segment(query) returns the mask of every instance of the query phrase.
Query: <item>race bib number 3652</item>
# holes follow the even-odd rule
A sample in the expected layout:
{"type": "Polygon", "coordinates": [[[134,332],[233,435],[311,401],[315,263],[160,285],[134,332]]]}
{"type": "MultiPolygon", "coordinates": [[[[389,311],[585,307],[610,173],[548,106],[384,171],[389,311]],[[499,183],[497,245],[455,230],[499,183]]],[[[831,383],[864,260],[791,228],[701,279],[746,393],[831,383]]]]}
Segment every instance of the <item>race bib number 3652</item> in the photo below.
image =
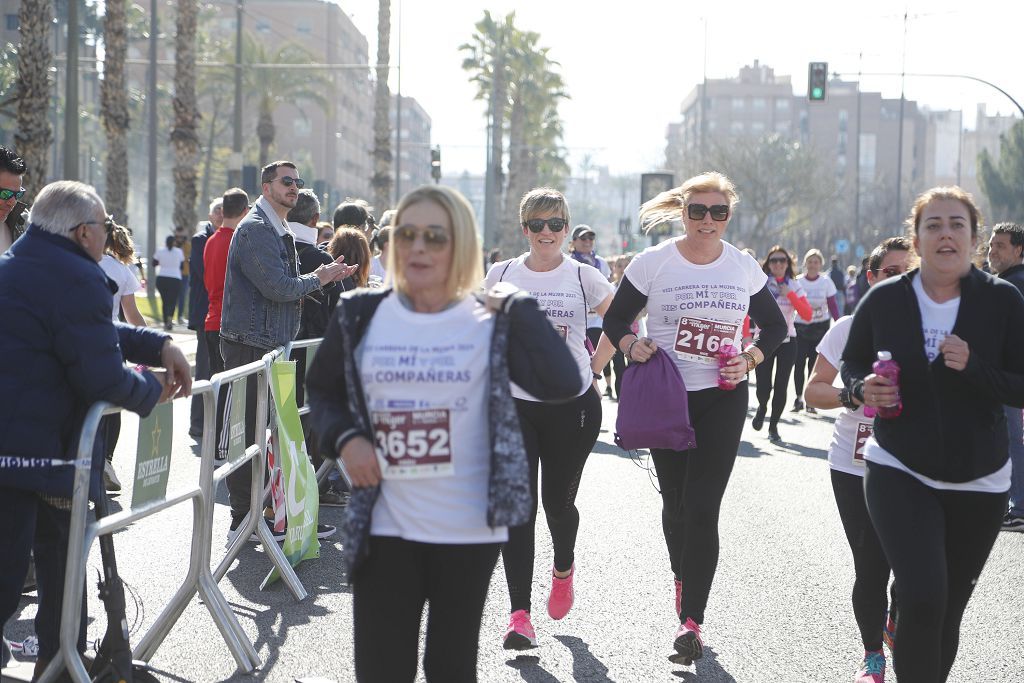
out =
{"type": "Polygon", "coordinates": [[[378,455],[384,479],[404,479],[449,476],[453,473],[450,416],[448,409],[424,409],[401,411],[376,411],[371,414],[378,455]]]}
{"type": "Polygon", "coordinates": [[[738,329],[737,324],[712,321],[698,318],[680,317],[678,325],[674,350],[681,359],[711,364],[717,363],[716,355],[723,340],[734,340],[738,329]]]}

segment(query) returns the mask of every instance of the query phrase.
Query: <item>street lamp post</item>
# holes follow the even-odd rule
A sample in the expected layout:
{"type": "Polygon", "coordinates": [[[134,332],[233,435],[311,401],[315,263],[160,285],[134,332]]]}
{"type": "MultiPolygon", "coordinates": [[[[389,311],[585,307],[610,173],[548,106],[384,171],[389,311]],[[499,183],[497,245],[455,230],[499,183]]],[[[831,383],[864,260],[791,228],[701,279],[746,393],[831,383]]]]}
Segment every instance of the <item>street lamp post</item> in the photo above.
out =
{"type": "Polygon", "coordinates": [[[67,18],[65,92],[65,124],[63,180],[79,180],[79,160],[78,93],[79,37],[78,0],[69,0],[67,4],[67,18]]]}

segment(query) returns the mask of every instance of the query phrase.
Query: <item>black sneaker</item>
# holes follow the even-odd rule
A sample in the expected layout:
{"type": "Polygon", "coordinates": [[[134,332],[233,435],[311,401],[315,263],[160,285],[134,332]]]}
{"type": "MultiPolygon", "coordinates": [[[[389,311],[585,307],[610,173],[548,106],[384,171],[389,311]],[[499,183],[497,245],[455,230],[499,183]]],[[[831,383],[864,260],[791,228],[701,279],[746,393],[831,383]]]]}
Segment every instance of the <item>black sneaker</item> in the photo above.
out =
{"type": "Polygon", "coordinates": [[[804,402],[800,398],[796,398],[794,402],[791,412],[797,413],[804,409],[804,402]]]}
{"type": "Polygon", "coordinates": [[[319,502],[321,506],[332,507],[343,507],[347,506],[350,494],[336,490],[333,486],[319,494],[319,502]]]}
{"type": "Polygon", "coordinates": [[[767,409],[765,406],[759,406],[752,420],[751,426],[755,431],[759,431],[763,427],[763,423],[766,415],[767,409]]]}
{"type": "Polygon", "coordinates": [[[1024,532],[1024,517],[1013,514],[1014,513],[1007,512],[1004,518],[1001,528],[1002,531],[1009,531],[1024,532]]]}
{"type": "Polygon", "coordinates": [[[780,436],[776,426],[770,426],[768,432],[768,436],[770,442],[778,444],[782,442],[781,436],[780,436]]]}
{"type": "MultiPolygon", "coordinates": [[[[276,532],[273,527],[273,520],[263,517],[264,523],[266,523],[275,541],[280,542],[284,541],[287,527],[280,532],[276,532]]],[[[230,544],[236,536],[241,525],[242,519],[237,520],[233,520],[227,535],[227,543],[230,544]]],[[[249,538],[249,542],[255,542],[259,541],[259,537],[254,530],[249,538]]]]}

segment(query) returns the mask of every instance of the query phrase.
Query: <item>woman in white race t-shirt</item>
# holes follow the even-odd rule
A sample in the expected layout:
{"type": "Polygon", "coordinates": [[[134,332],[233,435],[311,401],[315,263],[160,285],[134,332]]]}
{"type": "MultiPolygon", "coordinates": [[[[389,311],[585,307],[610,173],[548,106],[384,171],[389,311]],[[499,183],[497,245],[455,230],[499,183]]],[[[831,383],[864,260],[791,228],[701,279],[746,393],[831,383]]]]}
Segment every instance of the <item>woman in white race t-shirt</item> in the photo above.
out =
{"type": "MultiPolygon", "coordinates": [[[[890,567],[868,514],[863,492],[864,446],[872,431],[873,420],[864,415],[863,407],[840,382],[838,387],[834,385],[853,319],[852,315],[841,318],[826,333],[818,345],[818,356],[805,393],[807,405],[823,409],[844,408],[836,420],[828,452],[832,486],[841,521],[852,552],[855,577],[852,595],[852,606],[864,648],[864,660],[854,680],[858,683],[880,683],[884,678],[886,663],[883,648],[884,639],[892,651],[896,614],[895,603],[890,605],[888,620],[886,612],[890,567]]],[[[867,275],[869,286],[906,272],[914,261],[910,239],[903,237],[892,237],[879,244],[869,256],[867,275]]]]}
{"type": "MultiPolygon", "coordinates": [[[[838,291],[830,276],[822,274],[824,258],[820,250],[813,248],[805,253],[802,264],[803,272],[796,277],[811,307],[812,315],[809,321],[795,318],[794,323],[796,334],[796,355],[793,372],[795,396],[792,412],[798,412],[804,408],[803,396],[806,378],[814,366],[817,356],[816,347],[829,328],[832,321],[841,317],[836,299],[838,291]]],[[[806,412],[814,414],[815,410],[810,406],[806,412]]]]}
{"type": "Polygon", "coordinates": [[[646,363],[659,347],[672,356],[686,388],[690,423],[694,430],[696,446],[685,451],[651,449],[663,503],[661,519],[675,585],[675,610],[678,620],[672,659],[685,664],[703,656],[701,628],[718,560],[719,547],[718,522],[721,503],[737,454],[748,402],[747,374],[786,337],[786,324],[757,262],[722,239],[738,198],[733,182],[718,172],[708,172],[690,179],[681,186],[662,193],[641,207],[640,224],[649,227],[682,219],[686,234],[646,249],[629,264],[604,320],[604,331],[630,362],[646,363]],[[746,315],[761,329],[759,339],[719,370],[717,352],[722,339],[730,339],[738,349],[746,315]],[[648,337],[638,338],[629,327],[644,306],[648,312],[648,337]],[[720,388],[719,379],[734,384],[731,389],[720,388]]]}
{"type": "Polygon", "coordinates": [[[175,246],[176,242],[174,235],[168,235],[165,241],[165,248],[156,250],[153,255],[154,265],[158,267],[156,286],[161,297],[164,326],[165,330],[172,330],[174,313],[182,284],[182,275],[185,258],[184,253],[181,248],[175,246]]]}
{"type": "Polygon", "coordinates": [[[503,637],[504,648],[520,650],[536,647],[536,635],[531,619],[531,600],[535,551],[535,525],[539,469],[543,469],[539,491],[553,545],[554,557],[547,611],[552,620],[564,618],[574,602],[575,557],[574,551],[580,516],[574,503],[585,463],[599,433],[602,418],[601,397],[591,385],[615,351],[606,340],[592,361],[587,345],[587,311],[605,312],[612,299],[613,288],[604,275],[594,267],[572,259],[562,250],[569,229],[570,211],[563,194],[551,188],[535,188],[522,197],[519,212],[522,233],[529,245],[529,251],[514,259],[493,264],[488,272],[485,283],[488,288],[500,282],[511,283],[535,297],[573,357],[573,367],[585,385],[573,401],[554,404],[544,401],[516,386],[512,386],[530,464],[534,506],[530,521],[509,531],[509,542],[503,547],[502,554],[510,600],[510,620],[503,637]]]}
{"type": "Polygon", "coordinates": [[[956,186],[932,188],[916,198],[907,224],[921,267],[868,289],[856,308],[840,366],[843,381],[854,397],[875,410],[890,409],[897,415],[875,415],[872,435],[865,444],[865,495],[868,512],[896,579],[898,614],[894,669],[900,681],[945,682],[956,658],[963,614],[1001,528],[1007,504],[1011,470],[1004,406],[1024,407],[1024,301],[1014,285],[990,275],[973,266],[982,222],[980,212],[969,193],[956,186]],[[897,383],[873,370],[879,353],[887,352],[900,369],[897,383]]]}
{"type": "Polygon", "coordinates": [[[353,487],[342,530],[344,551],[352,579],[356,680],[411,683],[416,678],[420,623],[425,602],[429,603],[424,670],[427,681],[475,682],[480,623],[490,579],[509,526],[522,525],[531,515],[529,469],[509,380],[544,400],[566,401],[579,394],[584,384],[569,351],[534,300],[507,283],[492,289],[484,301],[473,294],[482,279],[481,253],[472,207],[460,193],[446,186],[429,185],[413,191],[401,199],[391,236],[389,272],[395,289],[360,289],[342,295],[306,379],[312,417],[323,451],[341,458],[353,487]]]}

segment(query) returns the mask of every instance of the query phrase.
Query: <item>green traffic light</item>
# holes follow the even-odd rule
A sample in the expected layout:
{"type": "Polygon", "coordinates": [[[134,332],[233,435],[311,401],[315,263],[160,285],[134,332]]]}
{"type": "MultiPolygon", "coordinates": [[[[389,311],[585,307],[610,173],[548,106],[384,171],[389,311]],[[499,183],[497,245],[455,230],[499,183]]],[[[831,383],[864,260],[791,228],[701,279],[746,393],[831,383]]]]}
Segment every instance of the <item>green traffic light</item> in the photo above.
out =
{"type": "Polygon", "coordinates": [[[819,100],[823,99],[823,89],[819,87],[814,87],[811,92],[811,99],[815,100],[819,100]]]}

